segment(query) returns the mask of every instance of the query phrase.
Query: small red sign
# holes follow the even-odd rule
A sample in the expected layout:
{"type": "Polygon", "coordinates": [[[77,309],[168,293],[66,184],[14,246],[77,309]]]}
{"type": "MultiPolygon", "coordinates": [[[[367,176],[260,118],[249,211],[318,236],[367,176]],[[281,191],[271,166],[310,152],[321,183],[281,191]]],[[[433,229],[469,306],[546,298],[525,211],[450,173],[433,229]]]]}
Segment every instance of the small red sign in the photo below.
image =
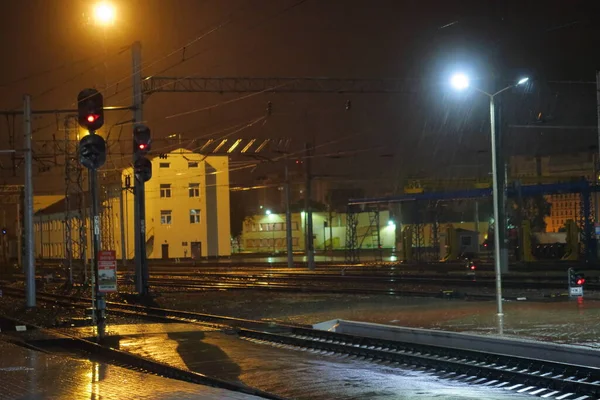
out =
{"type": "Polygon", "coordinates": [[[117,292],[117,273],[116,252],[113,250],[106,250],[104,251],[99,251],[97,255],[98,263],[98,288],[99,292],[117,292]]]}

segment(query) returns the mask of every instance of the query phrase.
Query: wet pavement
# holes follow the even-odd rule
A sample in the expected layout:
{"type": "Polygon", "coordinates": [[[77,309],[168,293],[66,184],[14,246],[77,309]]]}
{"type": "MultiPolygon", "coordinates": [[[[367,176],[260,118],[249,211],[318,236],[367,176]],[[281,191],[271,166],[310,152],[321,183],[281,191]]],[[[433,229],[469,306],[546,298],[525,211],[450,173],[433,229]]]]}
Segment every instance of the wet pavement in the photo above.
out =
{"type": "MultiPolygon", "coordinates": [[[[237,381],[256,388],[288,398],[299,399],[392,399],[396,400],[411,399],[487,399],[494,400],[531,398],[531,396],[521,395],[505,390],[473,385],[438,378],[435,374],[393,367],[383,364],[375,364],[350,357],[320,354],[316,352],[287,349],[256,343],[241,339],[235,335],[199,325],[183,324],[148,324],[136,325],[111,326],[111,332],[120,334],[119,349],[181,368],[223,379],[237,381]]],[[[81,334],[87,334],[86,330],[78,329],[81,334]]]]}
{"type": "Polygon", "coordinates": [[[0,336],[0,399],[19,399],[23,400],[36,399],[63,399],[67,400],[90,399],[120,400],[125,399],[206,399],[247,400],[260,398],[235,392],[194,384],[133,371],[116,366],[58,355],[52,355],[17,346],[4,341],[0,336]]]}

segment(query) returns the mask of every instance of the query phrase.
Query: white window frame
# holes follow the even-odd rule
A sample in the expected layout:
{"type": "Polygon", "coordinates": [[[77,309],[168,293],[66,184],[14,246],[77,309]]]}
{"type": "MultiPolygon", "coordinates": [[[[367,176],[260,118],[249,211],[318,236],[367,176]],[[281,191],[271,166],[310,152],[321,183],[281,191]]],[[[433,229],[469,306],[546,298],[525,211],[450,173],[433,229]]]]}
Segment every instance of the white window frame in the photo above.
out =
{"type": "Polygon", "coordinates": [[[189,183],[188,188],[188,192],[189,198],[199,198],[200,196],[200,184],[198,183],[189,183]]]}
{"type": "Polygon", "coordinates": [[[201,213],[200,209],[190,209],[189,215],[190,219],[190,224],[199,224],[201,220],[201,213]]]}
{"type": "Polygon", "coordinates": [[[172,210],[161,210],[160,213],[160,221],[161,225],[171,225],[172,221],[172,210]]]}
{"type": "Polygon", "coordinates": [[[170,198],[172,194],[171,189],[171,184],[160,184],[160,198],[170,198]]]}

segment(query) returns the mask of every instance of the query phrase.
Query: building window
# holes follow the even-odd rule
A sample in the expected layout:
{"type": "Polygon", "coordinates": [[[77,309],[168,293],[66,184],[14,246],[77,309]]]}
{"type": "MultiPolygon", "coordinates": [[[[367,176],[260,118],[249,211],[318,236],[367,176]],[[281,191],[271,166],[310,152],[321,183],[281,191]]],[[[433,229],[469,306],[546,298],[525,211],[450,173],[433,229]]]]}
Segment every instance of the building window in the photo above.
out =
{"type": "Polygon", "coordinates": [[[160,184],[160,197],[163,198],[170,198],[171,196],[171,184],[160,184]]]}
{"type": "Polygon", "coordinates": [[[172,211],[170,210],[161,210],[161,224],[164,225],[170,225],[172,221],[172,211]]]}
{"type": "Polygon", "coordinates": [[[170,163],[161,162],[160,164],[159,162],[159,168],[170,168],[170,163]]]}
{"type": "Polygon", "coordinates": [[[190,198],[199,197],[199,183],[190,183],[189,186],[189,196],[190,198]]]}
{"type": "Polygon", "coordinates": [[[198,168],[198,162],[192,161],[188,161],[188,168],[198,168]]]}
{"type": "Polygon", "coordinates": [[[200,210],[198,209],[191,209],[190,212],[190,223],[192,224],[196,224],[200,223],[200,210]]]}

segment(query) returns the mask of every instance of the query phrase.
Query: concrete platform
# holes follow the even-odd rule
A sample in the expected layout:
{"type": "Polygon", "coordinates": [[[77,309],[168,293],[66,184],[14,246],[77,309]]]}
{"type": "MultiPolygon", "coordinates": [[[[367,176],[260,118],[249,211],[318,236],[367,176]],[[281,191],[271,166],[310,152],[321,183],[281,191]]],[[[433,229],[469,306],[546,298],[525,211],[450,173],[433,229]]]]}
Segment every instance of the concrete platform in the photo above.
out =
{"type": "Polygon", "coordinates": [[[9,343],[0,336],[0,399],[74,399],[162,399],[213,399],[242,400],[259,399],[259,397],[184,382],[138,372],[115,366],[86,360],[48,354],[28,349],[9,343]]]}
{"type": "Polygon", "coordinates": [[[445,331],[411,328],[336,319],[313,325],[313,328],[332,332],[379,339],[420,344],[431,346],[438,346],[508,355],[518,357],[527,357],[541,360],[600,368],[600,351],[592,349],[576,346],[543,342],[527,339],[495,335],[479,335],[445,331]]]}

